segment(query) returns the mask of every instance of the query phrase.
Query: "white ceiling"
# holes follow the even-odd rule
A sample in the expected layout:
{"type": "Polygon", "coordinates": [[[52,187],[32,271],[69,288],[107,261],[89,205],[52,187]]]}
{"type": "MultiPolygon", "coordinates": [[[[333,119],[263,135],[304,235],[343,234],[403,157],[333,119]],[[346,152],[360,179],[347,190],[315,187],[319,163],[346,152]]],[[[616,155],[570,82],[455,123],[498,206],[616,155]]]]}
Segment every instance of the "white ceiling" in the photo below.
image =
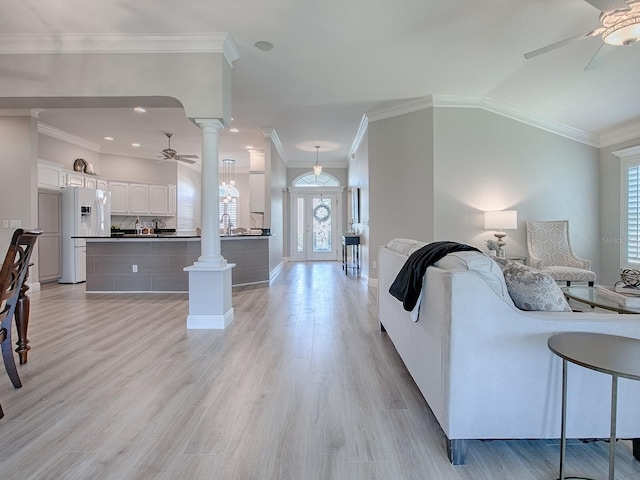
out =
{"type": "MultiPolygon", "coordinates": [[[[233,63],[233,124],[241,133],[221,133],[220,157],[233,157],[242,165],[248,162],[247,144],[259,150],[264,148],[263,128],[274,129],[282,143],[286,162],[290,165],[315,162],[315,144],[321,145],[320,162],[326,165],[345,165],[363,114],[390,103],[432,95],[481,96],[532,115],[599,136],[640,124],[640,46],[615,47],[602,66],[585,72],[584,68],[603,41],[598,37],[584,39],[526,61],[522,54],[598,27],[600,11],[584,0],[399,0],[328,0],[317,2],[294,0],[181,0],[63,0],[40,2],[33,0],[4,0],[0,28],[3,35],[38,33],[229,33],[238,47],[239,59],[233,63]],[[261,39],[274,43],[274,50],[264,53],[252,45],[261,39]]],[[[112,109],[45,109],[41,114],[42,122],[100,145],[101,152],[153,156],[167,144],[163,132],[175,133],[171,146],[183,154],[200,153],[200,130],[188,121],[179,108],[150,108],[146,114],[136,114],[127,108],[112,109]],[[136,153],[130,153],[133,140],[143,145],[136,153]],[[117,138],[113,143],[104,141],[105,134],[117,138]]],[[[8,74],[4,57],[0,55],[0,76],[8,74]]]]}

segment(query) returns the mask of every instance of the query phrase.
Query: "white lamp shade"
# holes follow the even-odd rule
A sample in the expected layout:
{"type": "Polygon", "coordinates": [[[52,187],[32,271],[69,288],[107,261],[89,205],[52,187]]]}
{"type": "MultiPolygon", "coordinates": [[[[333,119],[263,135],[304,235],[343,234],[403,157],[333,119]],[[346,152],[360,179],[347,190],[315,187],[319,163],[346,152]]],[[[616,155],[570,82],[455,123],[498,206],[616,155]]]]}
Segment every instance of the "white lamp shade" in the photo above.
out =
{"type": "Polygon", "coordinates": [[[488,211],[484,213],[484,228],[490,230],[517,229],[517,211],[488,211]]]}

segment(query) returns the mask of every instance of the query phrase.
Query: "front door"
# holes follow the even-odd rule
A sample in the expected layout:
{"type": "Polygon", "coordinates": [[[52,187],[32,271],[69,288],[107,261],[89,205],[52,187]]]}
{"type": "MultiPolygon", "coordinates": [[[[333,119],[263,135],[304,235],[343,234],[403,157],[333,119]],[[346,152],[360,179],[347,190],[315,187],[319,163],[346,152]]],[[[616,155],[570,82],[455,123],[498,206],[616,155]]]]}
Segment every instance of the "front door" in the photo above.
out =
{"type": "Polygon", "coordinates": [[[339,220],[337,200],[338,196],[334,193],[319,193],[298,194],[292,195],[291,210],[291,259],[299,261],[314,260],[329,260],[336,261],[338,257],[337,225],[339,220]]]}

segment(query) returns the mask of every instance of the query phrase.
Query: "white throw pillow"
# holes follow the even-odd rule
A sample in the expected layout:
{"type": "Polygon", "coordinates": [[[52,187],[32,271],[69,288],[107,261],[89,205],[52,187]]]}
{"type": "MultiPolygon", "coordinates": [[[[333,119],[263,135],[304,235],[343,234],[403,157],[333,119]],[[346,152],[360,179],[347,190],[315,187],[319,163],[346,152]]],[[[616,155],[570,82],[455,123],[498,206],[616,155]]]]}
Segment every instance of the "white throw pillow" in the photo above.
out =
{"type": "Polygon", "coordinates": [[[501,265],[507,287],[515,305],[522,310],[537,311],[572,311],[557,283],[551,276],[537,269],[512,261],[496,258],[495,261],[501,265]]]}
{"type": "Polygon", "coordinates": [[[444,269],[451,270],[460,269],[472,271],[481,276],[484,280],[495,292],[506,300],[509,304],[513,304],[500,266],[494,262],[491,258],[479,252],[473,251],[461,251],[447,254],[445,257],[434,263],[434,266],[444,269]]]}
{"type": "Polygon", "coordinates": [[[416,248],[420,248],[427,244],[416,240],[401,238],[396,238],[387,243],[387,248],[401,254],[409,256],[416,248]]]}

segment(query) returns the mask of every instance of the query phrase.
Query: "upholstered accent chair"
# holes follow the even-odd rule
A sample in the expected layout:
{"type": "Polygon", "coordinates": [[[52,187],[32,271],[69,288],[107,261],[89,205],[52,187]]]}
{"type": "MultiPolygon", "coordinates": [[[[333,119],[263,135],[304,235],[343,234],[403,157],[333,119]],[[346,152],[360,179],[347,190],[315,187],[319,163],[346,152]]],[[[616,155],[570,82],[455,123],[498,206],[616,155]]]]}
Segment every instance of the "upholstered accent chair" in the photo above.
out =
{"type": "Polygon", "coordinates": [[[569,285],[573,282],[587,282],[589,286],[593,286],[596,279],[596,274],[590,270],[591,266],[590,260],[581,259],[574,254],[569,233],[569,222],[565,220],[560,221],[527,221],[527,242],[530,266],[545,272],[558,282],[565,282],[569,285]]]}

